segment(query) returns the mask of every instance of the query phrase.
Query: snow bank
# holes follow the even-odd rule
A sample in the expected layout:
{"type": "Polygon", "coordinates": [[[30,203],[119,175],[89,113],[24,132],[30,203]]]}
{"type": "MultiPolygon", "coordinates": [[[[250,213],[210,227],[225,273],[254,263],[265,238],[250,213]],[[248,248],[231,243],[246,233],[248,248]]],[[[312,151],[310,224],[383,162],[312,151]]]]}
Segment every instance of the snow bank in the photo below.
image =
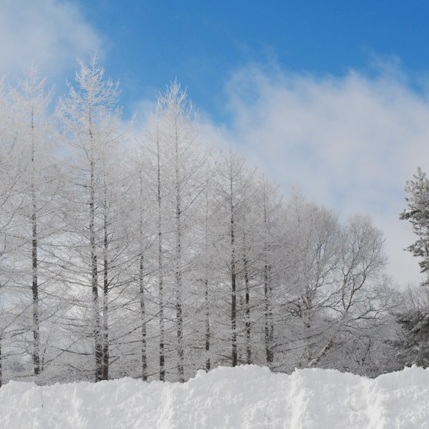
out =
{"type": "Polygon", "coordinates": [[[207,374],[201,372],[184,385],[158,382],[144,383],[138,380],[128,379],[96,383],[80,383],[39,387],[31,383],[10,382],[0,389],[0,428],[22,429],[27,428],[57,429],[166,428],[241,428],[340,429],[429,428],[429,371],[414,367],[400,372],[384,375],[372,380],[350,374],[343,374],[333,370],[297,370],[292,375],[274,374],[267,369],[253,366],[233,368],[219,368],[207,374]]]}

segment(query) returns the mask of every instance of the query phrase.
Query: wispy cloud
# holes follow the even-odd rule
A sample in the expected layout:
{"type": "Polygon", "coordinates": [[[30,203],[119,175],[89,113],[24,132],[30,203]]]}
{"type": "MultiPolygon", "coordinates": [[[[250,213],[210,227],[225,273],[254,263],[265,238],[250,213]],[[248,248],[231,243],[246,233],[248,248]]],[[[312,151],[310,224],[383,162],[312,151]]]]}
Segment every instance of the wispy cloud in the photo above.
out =
{"type": "Polygon", "coordinates": [[[90,52],[101,52],[101,39],[91,26],[86,22],[77,5],[69,1],[47,0],[30,1],[26,0],[5,0],[0,2],[0,75],[23,73],[33,63],[44,75],[57,76],[69,67],[75,67],[77,57],[85,56],[90,52]]]}
{"type": "Polygon", "coordinates": [[[274,75],[255,67],[248,67],[236,74],[229,84],[230,107],[233,120],[232,130],[233,138],[251,160],[272,175],[286,193],[292,185],[298,184],[309,198],[334,208],[344,217],[357,212],[370,214],[379,228],[386,233],[386,247],[391,263],[391,271],[395,280],[403,284],[420,279],[417,261],[402,250],[415,239],[406,223],[398,220],[399,212],[405,208],[404,182],[411,177],[418,165],[429,172],[429,102],[427,95],[411,89],[406,78],[396,66],[383,69],[371,77],[352,70],[342,78],[329,76],[320,77],[277,70],[274,75]]]}

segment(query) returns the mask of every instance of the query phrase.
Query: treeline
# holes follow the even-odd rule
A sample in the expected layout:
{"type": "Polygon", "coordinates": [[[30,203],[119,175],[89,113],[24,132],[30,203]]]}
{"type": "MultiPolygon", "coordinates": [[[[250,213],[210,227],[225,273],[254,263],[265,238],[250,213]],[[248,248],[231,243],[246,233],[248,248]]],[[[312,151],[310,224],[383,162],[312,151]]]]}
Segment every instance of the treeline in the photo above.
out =
{"type": "Polygon", "coordinates": [[[383,236],[366,217],[356,216],[343,223],[333,211],[310,202],[297,191],[285,199],[266,177],[254,173],[232,149],[222,150],[201,140],[194,111],[178,83],[172,83],[151,112],[144,112],[148,120],[140,136],[120,119],[117,84],[103,76],[103,69],[95,61],[80,64],[75,83],[69,86],[68,93],[54,109],[44,83],[33,71],[15,87],[1,87],[0,100],[0,380],[31,379],[41,383],[107,379],[127,376],[152,379],[185,381],[200,369],[208,370],[219,365],[262,364],[276,371],[291,371],[296,367],[326,367],[374,375],[399,366],[397,335],[392,308],[397,308],[399,293],[391,291],[384,269],[383,236]]]}

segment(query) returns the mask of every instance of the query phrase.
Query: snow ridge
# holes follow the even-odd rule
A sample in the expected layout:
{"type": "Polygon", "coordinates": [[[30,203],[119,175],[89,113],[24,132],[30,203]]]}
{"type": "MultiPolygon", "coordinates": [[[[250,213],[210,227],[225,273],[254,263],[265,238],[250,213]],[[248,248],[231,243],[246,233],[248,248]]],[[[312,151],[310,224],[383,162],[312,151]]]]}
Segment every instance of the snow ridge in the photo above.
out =
{"type": "Polygon", "coordinates": [[[77,383],[39,387],[32,383],[10,382],[0,389],[0,428],[28,429],[32,428],[55,429],[157,428],[161,429],[220,428],[232,428],[345,429],[382,429],[386,428],[429,429],[429,371],[415,367],[369,379],[332,370],[311,369],[297,370],[291,375],[270,373],[269,369],[251,365],[233,368],[219,368],[207,373],[200,371],[194,378],[183,384],[157,382],[145,383],[139,380],[125,379],[92,383],[77,383]]]}

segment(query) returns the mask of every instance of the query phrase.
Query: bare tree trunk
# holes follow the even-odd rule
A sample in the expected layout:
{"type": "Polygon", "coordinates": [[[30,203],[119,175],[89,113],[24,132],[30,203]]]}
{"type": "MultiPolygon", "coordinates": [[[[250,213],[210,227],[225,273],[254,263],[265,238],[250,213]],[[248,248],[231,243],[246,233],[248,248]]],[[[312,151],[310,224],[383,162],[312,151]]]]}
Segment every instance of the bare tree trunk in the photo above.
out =
{"type": "Polygon", "coordinates": [[[35,193],[33,188],[32,192],[33,196],[32,230],[32,288],[33,310],[33,356],[34,374],[39,375],[41,370],[40,365],[40,330],[39,307],[38,269],[38,249],[37,226],[37,217],[36,210],[35,193]]]}
{"type": "Polygon", "coordinates": [[[266,190],[264,188],[264,222],[265,232],[264,255],[264,269],[263,273],[264,281],[264,299],[265,339],[265,348],[266,360],[268,367],[274,362],[274,352],[273,348],[274,336],[274,326],[272,306],[273,306],[272,297],[272,285],[270,275],[271,268],[269,262],[270,245],[269,244],[269,228],[268,207],[266,190]]]}
{"type": "Polygon", "coordinates": [[[160,231],[158,234],[159,240],[158,259],[159,279],[158,277],[159,289],[159,324],[160,328],[159,349],[160,380],[165,382],[165,333],[164,310],[164,302],[163,279],[163,268],[162,245],[162,234],[160,231]]]}
{"type": "Polygon", "coordinates": [[[264,266],[264,304],[265,334],[265,343],[266,361],[268,365],[272,364],[274,358],[273,351],[273,337],[274,329],[272,309],[272,289],[270,283],[269,269],[269,265],[266,263],[264,266]]]}
{"type": "Polygon", "coordinates": [[[34,373],[36,376],[40,374],[40,330],[39,305],[38,265],[38,233],[37,204],[34,169],[35,165],[34,118],[34,111],[32,105],[31,112],[31,188],[32,210],[32,215],[31,219],[32,225],[32,303],[33,315],[32,319],[33,341],[33,361],[34,373]]]}
{"type": "Polygon", "coordinates": [[[205,292],[204,296],[205,316],[205,357],[206,359],[205,366],[207,373],[211,368],[211,358],[210,354],[211,344],[211,322],[210,301],[209,278],[209,209],[209,200],[207,184],[206,183],[205,196],[205,227],[204,270],[204,284],[205,292]]]}
{"type": "Polygon", "coordinates": [[[233,367],[237,366],[238,360],[237,337],[237,301],[236,266],[235,243],[235,223],[234,216],[233,193],[233,179],[231,173],[230,182],[230,235],[231,253],[230,257],[231,269],[231,334],[231,344],[232,348],[231,355],[231,361],[233,367]]]}
{"type": "Polygon", "coordinates": [[[245,321],[246,343],[246,363],[251,365],[252,361],[251,333],[250,307],[250,286],[248,268],[248,261],[245,253],[243,257],[244,271],[245,293],[245,321]]]}
{"type": "Polygon", "coordinates": [[[177,232],[178,234],[176,246],[176,267],[175,274],[176,288],[175,292],[176,296],[176,311],[177,333],[177,346],[178,360],[177,364],[179,379],[180,382],[184,382],[184,360],[183,337],[183,319],[182,296],[182,276],[180,264],[181,247],[180,240],[180,219],[177,224],[178,228],[179,228],[177,232]]]}
{"type": "Polygon", "coordinates": [[[107,207],[107,197],[106,199],[107,190],[105,184],[104,194],[105,192],[104,205],[104,211],[105,209],[103,226],[104,238],[104,244],[103,279],[103,301],[102,324],[102,356],[103,354],[102,363],[102,380],[108,380],[109,376],[109,304],[109,280],[108,276],[109,272],[108,251],[108,230],[107,207]]]}
{"type": "Polygon", "coordinates": [[[146,382],[148,377],[147,372],[147,340],[146,317],[145,301],[144,290],[144,259],[142,251],[140,255],[139,272],[139,287],[140,303],[141,325],[141,353],[142,375],[142,380],[146,382]]]}
{"type": "MultiPolygon", "coordinates": [[[[146,316],[145,297],[144,274],[144,265],[143,242],[143,208],[140,204],[139,219],[139,228],[140,244],[139,267],[139,290],[140,304],[141,326],[141,354],[142,376],[142,381],[147,381],[148,376],[147,371],[147,339],[146,316]]],[[[141,172],[140,173],[140,196],[139,201],[141,202],[143,199],[143,182],[141,172]]]]}
{"type": "Polygon", "coordinates": [[[179,137],[176,123],[175,146],[175,174],[176,208],[175,214],[176,228],[176,244],[175,267],[175,285],[176,305],[177,341],[177,346],[178,360],[177,364],[179,379],[180,382],[184,382],[184,360],[183,337],[183,318],[182,295],[182,234],[181,219],[182,215],[181,208],[181,187],[179,169],[179,137]]]}
{"type": "Polygon", "coordinates": [[[211,333],[210,314],[210,310],[209,287],[209,282],[206,277],[205,284],[205,344],[206,364],[205,362],[206,371],[210,371],[211,367],[210,351],[211,341],[211,333]]]}
{"type": "MultiPolygon", "coordinates": [[[[103,353],[101,329],[101,324],[99,306],[98,283],[98,270],[96,246],[95,215],[95,163],[93,159],[92,147],[91,146],[90,171],[90,190],[89,213],[89,231],[91,270],[91,284],[93,311],[93,329],[95,352],[95,382],[99,381],[103,379],[102,363],[103,361],[103,353]]],[[[91,144],[93,144],[93,137],[90,129],[89,134],[90,134],[91,144]]]]}
{"type": "Polygon", "coordinates": [[[165,332],[164,309],[164,294],[163,285],[164,281],[163,254],[162,220],[162,206],[161,183],[160,149],[158,135],[157,137],[157,191],[158,213],[158,283],[159,291],[158,289],[159,297],[159,327],[160,331],[159,346],[159,352],[160,380],[165,382],[165,332]]]}

